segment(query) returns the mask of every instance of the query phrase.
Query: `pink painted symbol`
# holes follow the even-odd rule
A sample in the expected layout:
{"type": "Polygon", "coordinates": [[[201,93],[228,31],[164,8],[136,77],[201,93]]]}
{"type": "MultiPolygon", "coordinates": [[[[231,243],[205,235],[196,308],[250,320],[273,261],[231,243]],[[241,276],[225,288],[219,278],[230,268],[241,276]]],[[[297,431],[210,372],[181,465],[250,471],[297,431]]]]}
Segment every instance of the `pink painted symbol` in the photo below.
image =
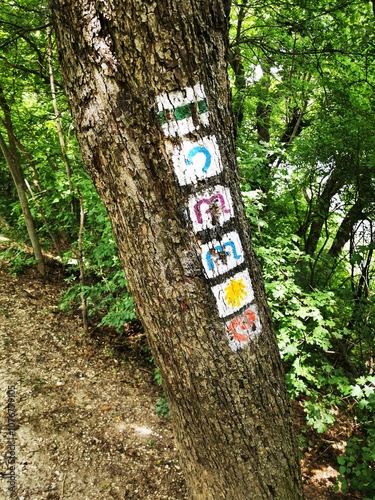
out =
{"type": "Polygon", "coordinates": [[[218,211],[225,213],[230,213],[230,210],[226,208],[225,200],[223,195],[218,193],[208,198],[204,198],[195,204],[194,210],[198,223],[201,224],[203,223],[202,211],[201,210],[203,204],[208,205],[208,209],[203,213],[210,214],[212,219],[218,216],[218,211]],[[221,208],[217,206],[220,201],[221,208]]]}
{"type": "Polygon", "coordinates": [[[190,217],[193,224],[194,231],[196,232],[223,225],[227,221],[234,217],[234,213],[233,204],[229,188],[219,185],[218,185],[207,188],[206,190],[195,193],[190,197],[188,202],[190,217]]]}

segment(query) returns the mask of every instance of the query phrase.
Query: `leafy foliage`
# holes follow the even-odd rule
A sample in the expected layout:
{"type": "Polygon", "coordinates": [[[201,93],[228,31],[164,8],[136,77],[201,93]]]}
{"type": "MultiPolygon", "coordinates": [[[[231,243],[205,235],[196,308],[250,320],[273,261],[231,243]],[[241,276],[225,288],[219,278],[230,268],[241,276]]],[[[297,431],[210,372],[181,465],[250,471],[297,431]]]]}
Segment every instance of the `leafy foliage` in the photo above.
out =
{"type": "Polygon", "coordinates": [[[0,258],[8,263],[9,267],[9,272],[14,275],[21,274],[25,268],[25,267],[30,266],[35,264],[35,257],[31,256],[29,250],[25,248],[19,243],[13,243],[1,253],[0,258]]]}
{"type": "MultiPolygon", "coordinates": [[[[102,204],[82,166],[71,118],[62,88],[58,63],[54,59],[49,69],[48,56],[49,50],[47,29],[49,12],[44,2],[36,4],[31,0],[24,0],[18,3],[6,1],[2,8],[0,23],[0,91],[10,110],[18,152],[28,187],[28,197],[33,218],[45,250],[52,252],[61,260],[67,270],[69,287],[61,300],[62,307],[69,310],[80,307],[84,298],[89,317],[100,325],[113,327],[121,332],[124,324],[135,317],[134,303],[127,289],[127,282],[118,260],[116,247],[107,215],[102,204]],[[81,256],[79,248],[80,212],[79,200],[80,196],[85,214],[84,237],[81,256]],[[56,105],[60,114],[56,117],[52,100],[53,96],[50,78],[51,69],[54,75],[56,105]],[[80,279],[79,258],[84,260],[84,276],[80,279]],[[62,140],[64,144],[65,153],[61,145],[62,140]]],[[[0,155],[0,174],[4,180],[0,187],[0,211],[3,229],[11,238],[20,242],[28,240],[20,206],[11,177],[0,155]]],[[[21,271],[24,264],[33,262],[28,255],[26,260],[21,247],[12,246],[6,254],[15,272],[21,271]]],[[[4,120],[0,120],[0,131],[5,137],[8,133],[4,120]]]]}
{"type": "Polygon", "coordinates": [[[371,131],[374,123],[373,85],[375,74],[369,63],[368,55],[374,53],[374,21],[370,3],[358,2],[283,2],[271,6],[260,1],[236,4],[232,13],[231,49],[231,72],[237,128],[238,152],[246,210],[253,229],[254,246],[261,261],[281,354],[286,365],[288,390],[292,397],[300,400],[305,408],[307,423],[319,432],[324,432],[335,420],[338,408],[353,415],[358,431],[349,442],[344,456],[340,458],[342,491],[359,490],[368,495],[373,493],[374,383],[373,379],[374,349],[373,249],[374,245],[374,137],[371,131]]]}
{"type": "MultiPolygon", "coordinates": [[[[82,191],[86,193],[85,206],[86,215],[84,244],[83,248],[84,264],[86,276],[83,291],[88,308],[89,317],[102,317],[96,326],[111,326],[121,333],[125,324],[135,318],[135,308],[132,298],[127,289],[127,281],[118,259],[116,246],[107,214],[97,194],[92,188],[88,179],[85,177],[76,183],[82,191]]],[[[69,270],[70,276],[66,279],[70,286],[62,298],[62,307],[67,310],[79,304],[82,288],[79,279],[79,268],[77,260],[77,241],[71,245],[70,250],[64,253],[63,260],[69,270]]]]}
{"type": "Polygon", "coordinates": [[[352,490],[357,490],[364,494],[367,500],[372,500],[373,496],[369,497],[366,495],[373,495],[375,488],[375,434],[374,430],[371,426],[364,430],[364,435],[361,437],[352,437],[347,444],[345,455],[338,458],[338,463],[340,464],[338,481],[343,492],[346,493],[352,490]]]}

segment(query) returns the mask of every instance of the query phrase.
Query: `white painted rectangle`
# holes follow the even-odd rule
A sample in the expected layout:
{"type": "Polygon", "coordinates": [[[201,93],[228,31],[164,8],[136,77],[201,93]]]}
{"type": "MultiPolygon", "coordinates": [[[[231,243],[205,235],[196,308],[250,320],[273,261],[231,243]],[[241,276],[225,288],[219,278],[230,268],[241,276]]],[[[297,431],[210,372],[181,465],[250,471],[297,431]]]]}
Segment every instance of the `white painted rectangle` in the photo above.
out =
{"type": "Polygon", "coordinates": [[[218,174],[223,170],[219,148],[215,136],[207,136],[198,141],[193,142],[186,140],[182,141],[181,145],[175,147],[173,153],[172,159],[175,172],[177,176],[180,185],[184,185],[193,184],[200,180],[206,179],[218,174]]]}
{"type": "Polygon", "coordinates": [[[244,313],[234,318],[226,323],[226,332],[231,350],[235,352],[249,344],[252,340],[260,334],[261,330],[261,323],[259,318],[257,306],[253,303],[244,313]]]}
{"type": "Polygon", "coordinates": [[[195,194],[190,197],[188,204],[190,217],[192,221],[194,230],[196,232],[215,227],[215,226],[220,225],[234,216],[233,204],[229,188],[217,185],[195,194]]]}
{"type": "Polygon", "coordinates": [[[208,243],[201,246],[201,252],[202,261],[206,276],[210,279],[225,273],[243,263],[244,262],[244,258],[242,246],[238,233],[234,231],[226,234],[219,240],[213,240],[208,243]]]}
{"type": "Polygon", "coordinates": [[[181,119],[177,119],[174,115],[177,109],[193,103],[197,104],[201,101],[206,101],[206,96],[204,90],[203,85],[198,83],[193,87],[187,87],[181,90],[168,93],[163,93],[156,97],[156,103],[159,113],[165,114],[166,122],[161,125],[163,131],[166,136],[183,136],[198,129],[200,125],[209,126],[209,115],[208,111],[195,114],[200,124],[194,124],[192,116],[181,119]]]}
{"type": "Polygon", "coordinates": [[[254,299],[254,294],[248,269],[236,274],[222,283],[211,288],[214,295],[215,296],[220,317],[225,317],[237,311],[246,305],[250,304],[254,299]]]}

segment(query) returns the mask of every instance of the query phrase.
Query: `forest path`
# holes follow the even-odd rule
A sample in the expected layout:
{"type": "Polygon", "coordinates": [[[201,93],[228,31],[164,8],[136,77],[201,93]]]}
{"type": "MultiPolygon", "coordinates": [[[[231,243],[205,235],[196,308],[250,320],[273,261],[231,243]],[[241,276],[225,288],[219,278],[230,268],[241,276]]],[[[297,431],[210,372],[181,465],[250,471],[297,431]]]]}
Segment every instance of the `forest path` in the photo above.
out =
{"type": "MultiPolygon", "coordinates": [[[[145,365],[145,358],[136,360],[134,348],[118,352],[106,339],[85,335],[77,321],[60,312],[57,305],[57,296],[61,290],[61,276],[51,276],[51,281],[43,286],[34,270],[29,270],[21,277],[11,277],[0,260],[0,472],[5,473],[8,466],[6,458],[11,438],[7,411],[8,389],[14,387],[17,430],[15,444],[15,458],[16,498],[28,500],[57,499],[179,499],[185,499],[184,483],[178,463],[170,424],[155,414],[155,404],[161,392],[153,381],[153,365],[145,365]]],[[[9,478],[0,476],[0,499],[10,499],[9,478]]]]}

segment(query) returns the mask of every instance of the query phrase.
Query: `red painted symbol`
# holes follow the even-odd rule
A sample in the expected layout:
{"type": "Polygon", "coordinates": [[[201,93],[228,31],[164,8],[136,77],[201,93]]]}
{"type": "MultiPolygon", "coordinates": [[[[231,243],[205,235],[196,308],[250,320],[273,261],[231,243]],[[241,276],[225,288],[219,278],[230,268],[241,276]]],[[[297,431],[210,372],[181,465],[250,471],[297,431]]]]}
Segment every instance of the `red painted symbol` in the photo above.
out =
{"type": "Polygon", "coordinates": [[[241,316],[233,319],[227,324],[227,333],[229,337],[235,341],[240,342],[248,342],[252,337],[256,335],[256,320],[257,318],[255,312],[249,309],[241,316]]]}

